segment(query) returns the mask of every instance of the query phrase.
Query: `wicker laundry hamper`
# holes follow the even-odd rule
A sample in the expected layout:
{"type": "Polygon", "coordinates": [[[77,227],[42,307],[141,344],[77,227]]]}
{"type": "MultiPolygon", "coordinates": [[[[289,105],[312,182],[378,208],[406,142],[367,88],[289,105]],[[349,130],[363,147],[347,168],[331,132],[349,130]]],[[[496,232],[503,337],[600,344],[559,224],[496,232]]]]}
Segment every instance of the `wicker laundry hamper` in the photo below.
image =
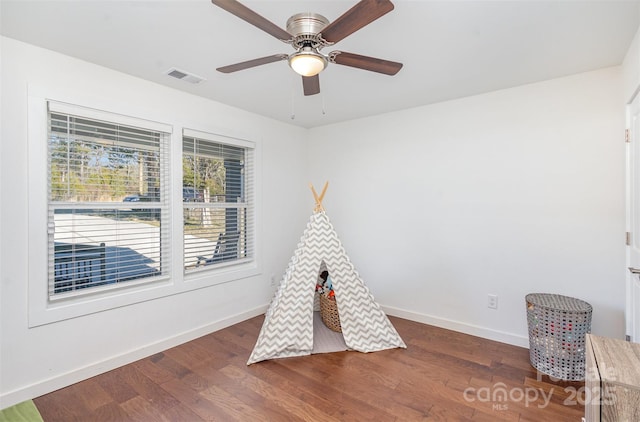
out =
{"type": "Polygon", "coordinates": [[[579,381],[585,378],[586,349],[585,337],[591,330],[592,306],[588,303],[579,299],[555,294],[534,293],[526,295],[527,315],[531,364],[539,371],[550,376],[564,380],[573,381],[579,381]]]}
{"type": "Polygon", "coordinates": [[[319,294],[320,298],[320,308],[321,318],[325,325],[330,329],[335,332],[342,332],[338,311],[336,302],[335,297],[329,297],[323,294],[319,294]]]}

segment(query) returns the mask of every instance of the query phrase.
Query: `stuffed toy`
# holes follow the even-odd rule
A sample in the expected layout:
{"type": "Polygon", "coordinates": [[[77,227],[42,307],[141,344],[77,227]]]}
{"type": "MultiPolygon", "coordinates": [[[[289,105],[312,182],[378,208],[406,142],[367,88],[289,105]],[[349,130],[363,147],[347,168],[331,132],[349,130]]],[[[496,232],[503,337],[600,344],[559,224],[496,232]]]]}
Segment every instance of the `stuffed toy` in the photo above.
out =
{"type": "Polygon", "coordinates": [[[319,284],[316,285],[316,290],[321,294],[326,295],[329,297],[333,297],[335,294],[333,290],[332,281],[329,276],[328,271],[323,271],[320,276],[319,284]]]}

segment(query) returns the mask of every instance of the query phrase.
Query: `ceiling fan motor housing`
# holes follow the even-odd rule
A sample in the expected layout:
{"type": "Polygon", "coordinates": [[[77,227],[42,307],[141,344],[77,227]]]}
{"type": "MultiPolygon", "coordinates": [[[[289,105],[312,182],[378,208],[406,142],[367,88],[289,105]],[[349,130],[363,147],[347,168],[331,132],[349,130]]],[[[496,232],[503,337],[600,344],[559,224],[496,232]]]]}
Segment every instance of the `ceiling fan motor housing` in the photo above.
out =
{"type": "Polygon", "coordinates": [[[329,44],[318,35],[329,23],[328,19],[321,15],[316,13],[299,13],[292,16],[287,20],[286,29],[293,37],[292,44],[294,48],[299,49],[303,47],[310,47],[319,49],[329,44]]]}

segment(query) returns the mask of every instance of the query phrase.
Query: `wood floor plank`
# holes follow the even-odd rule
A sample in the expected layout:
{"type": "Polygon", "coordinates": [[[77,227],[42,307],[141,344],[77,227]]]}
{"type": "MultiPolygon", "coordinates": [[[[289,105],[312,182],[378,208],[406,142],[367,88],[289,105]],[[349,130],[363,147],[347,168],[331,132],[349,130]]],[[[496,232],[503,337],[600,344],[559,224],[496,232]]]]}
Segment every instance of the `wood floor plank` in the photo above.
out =
{"type": "Polygon", "coordinates": [[[292,392],[283,391],[252,375],[236,366],[230,365],[220,370],[231,378],[237,380],[242,386],[251,390],[284,409],[288,414],[306,421],[319,421],[336,422],[339,420],[330,416],[325,412],[312,406],[300,399],[292,392]]]}
{"type": "MultiPolygon", "coordinates": [[[[175,352],[176,349],[180,350],[183,348],[174,348],[162,353],[156,354],[152,362],[157,369],[167,372],[172,377],[181,378],[191,372],[187,366],[182,365],[174,356],[179,352],[175,352]]],[[[194,360],[198,358],[194,356],[194,360]]]]}
{"type": "Polygon", "coordinates": [[[119,368],[100,375],[101,376],[94,377],[95,380],[101,387],[112,399],[114,401],[118,403],[123,403],[137,396],[138,394],[133,388],[133,387],[121,381],[119,374],[124,368],[119,368]]]}
{"type": "Polygon", "coordinates": [[[246,365],[264,319],[261,315],[90,379],[34,399],[45,422],[70,421],[187,421],[191,422],[210,421],[371,421],[579,421],[585,412],[580,400],[570,402],[572,392],[580,389],[585,383],[556,381],[538,373],[530,364],[527,349],[496,342],[398,318],[389,317],[409,348],[394,349],[373,353],[343,352],[274,360],[246,365]]]}
{"type": "Polygon", "coordinates": [[[73,397],[69,398],[65,393],[66,389],[62,389],[55,392],[38,398],[34,400],[34,403],[38,409],[44,421],[72,421],[81,420],[81,415],[91,414],[90,409],[79,409],[76,404],[69,402],[73,397]]]}
{"type": "Polygon", "coordinates": [[[215,358],[215,356],[210,353],[210,350],[208,350],[196,341],[191,341],[186,343],[185,343],[179,347],[172,348],[164,352],[164,355],[168,358],[172,359],[178,365],[187,369],[190,369],[195,362],[199,365],[215,358]]]}
{"type": "Polygon", "coordinates": [[[163,416],[170,421],[175,422],[203,422],[208,420],[200,417],[187,406],[181,403],[180,403],[175,406],[163,411],[163,416]]]}
{"type": "MultiPolygon", "coordinates": [[[[368,360],[368,355],[356,354],[352,352],[344,352],[332,354],[322,355],[322,367],[331,368],[332,375],[327,379],[333,390],[339,391],[343,397],[352,400],[356,398],[365,403],[380,415],[389,414],[389,420],[412,420],[423,413],[410,406],[406,406],[401,402],[394,400],[390,393],[398,382],[389,383],[389,377],[382,378],[377,375],[365,374],[366,370],[361,370],[357,362],[361,359],[368,360]],[[353,379],[359,379],[362,381],[354,384],[353,379]],[[393,383],[393,388],[388,387],[393,383]]],[[[344,403],[348,405],[348,399],[344,403]]]]}
{"type": "Polygon", "coordinates": [[[191,388],[178,379],[172,379],[162,384],[161,387],[202,419],[204,420],[233,421],[235,418],[226,415],[224,411],[216,402],[208,400],[201,393],[205,390],[196,391],[191,388]]]}
{"type": "MultiPolygon", "coordinates": [[[[96,409],[92,412],[92,416],[93,420],[104,422],[125,422],[131,419],[130,417],[120,405],[121,404],[112,401],[96,409]]],[[[45,421],[49,419],[44,418],[45,421]]]]}
{"type": "Polygon", "coordinates": [[[164,411],[159,409],[146,399],[140,396],[137,396],[119,405],[127,415],[129,420],[134,421],[147,421],[152,420],[160,422],[168,422],[170,419],[166,416],[164,411]]]}
{"type": "Polygon", "coordinates": [[[333,383],[320,380],[312,374],[303,374],[291,369],[288,365],[292,360],[267,361],[259,365],[253,365],[251,369],[252,373],[261,378],[276,382],[280,385],[282,389],[287,389],[305,394],[303,399],[309,402],[314,406],[341,420],[367,421],[372,420],[392,420],[396,417],[386,412],[386,410],[382,412],[356,397],[346,394],[341,388],[337,388],[333,383]]]}
{"type": "Polygon", "coordinates": [[[425,350],[429,351],[442,353],[459,359],[463,361],[472,362],[484,366],[490,366],[492,362],[492,357],[478,351],[475,345],[470,345],[466,344],[459,346],[446,344],[446,341],[438,342],[434,342],[427,339],[417,338],[410,341],[407,347],[418,346],[425,350]]]}
{"type": "MultiPolygon", "coordinates": [[[[210,402],[217,403],[232,420],[242,420],[261,421],[268,422],[274,419],[274,415],[269,413],[261,406],[256,406],[248,405],[237,397],[225,390],[216,386],[212,386],[199,394],[210,402]]],[[[281,417],[286,417],[283,413],[281,417]]],[[[295,418],[290,419],[295,420],[295,418]]]]}
{"type": "MultiPolygon", "coordinates": [[[[164,391],[160,386],[152,381],[139,371],[132,365],[128,365],[121,368],[119,375],[121,382],[130,386],[139,394],[131,400],[138,400],[138,397],[153,403],[153,407],[161,410],[170,408],[178,404],[178,401],[169,394],[164,391]]],[[[126,402],[132,402],[130,400],[126,402]]]]}
{"type": "Polygon", "coordinates": [[[145,375],[155,383],[160,384],[169,380],[176,378],[177,375],[175,371],[172,371],[157,364],[158,360],[162,358],[163,354],[161,353],[153,356],[148,359],[143,359],[132,364],[136,369],[145,375]]]}
{"type": "Polygon", "coordinates": [[[108,393],[98,384],[94,378],[83,381],[82,385],[76,384],[71,386],[70,393],[78,400],[82,402],[83,406],[92,411],[112,401],[112,400],[108,393]]]}
{"type": "Polygon", "coordinates": [[[407,379],[402,381],[396,389],[396,400],[403,402],[405,406],[409,406],[432,419],[441,420],[442,416],[445,412],[442,410],[446,409],[446,414],[450,416],[455,415],[457,419],[469,419],[473,414],[473,409],[457,402],[457,400],[452,401],[447,398],[448,394],[446,387],[442,382],[425,380],[426,384],[421,383],[417,387],[414,380],[407,379]]]}
{"type": "MultiPolygon", "coordinates": [[[[203,365],[194,368],[194,372],[205,379],[210,385],[223,390],[237,399],[257,410],[265,417],[268,417],[271,421],[287,419],[287,414],[275,404],[265,399],[265,397],[245,387],[227,376],[221,372],[222,368],[218,368],[208,365],[203,365]]],[[[237,357],[228,361],[225,367],[234,364],[238,367],[243,369],[247,369],[243,359],[237,357]]],[[[208,395],[209,399],[215,396],[208,395]]]]}

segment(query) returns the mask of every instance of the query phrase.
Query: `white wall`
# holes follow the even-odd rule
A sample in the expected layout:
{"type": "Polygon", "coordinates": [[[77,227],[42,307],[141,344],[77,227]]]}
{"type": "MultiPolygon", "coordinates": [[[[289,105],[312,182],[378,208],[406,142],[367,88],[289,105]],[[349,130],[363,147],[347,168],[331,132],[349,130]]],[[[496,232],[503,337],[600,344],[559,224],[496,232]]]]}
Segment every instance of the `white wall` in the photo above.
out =
{"type": "Polygon", "coordinates": [[[593,333],[620,338],[624,335],[625,252],[624,176],[625,172],[624,111],[621,69],[616,67],[390,114],[318,128],[311,130],[309,154],[312,181],[331,181],[325,205],[352,261],[388,313],[528,347],[525,296],[528,292],[550,292],[581,298],[593,305],[593,333]],[[499,295],[498,310],[487,309],[487,294],[499,295]]]}
{"type": "Polygon", "coordinates": [[[2,38],[2,153],[0,165],[0,233],[0,251],[1,283],[0,408],[69,384],[263,312],[273,293],[270,277],[280,278],[305,226],[312,203],[306,184],[307,178],[305,130],[251,114],[7,38],[2,38]],[[150,117],[163,122],[189,122],[193,128],[218,128],[226,134],[247,134],[260,145],[262,173],[259,178],[262,189],[261,218],[262,273],[257,276],[37,327],[28,328],[27,280],[30,266],[35,264],[28,260],[29,233],[28,214],[27,97],[28,86],[52,92],[77,93],[78,97],[131,112],[138,117],[150,117]]]}

